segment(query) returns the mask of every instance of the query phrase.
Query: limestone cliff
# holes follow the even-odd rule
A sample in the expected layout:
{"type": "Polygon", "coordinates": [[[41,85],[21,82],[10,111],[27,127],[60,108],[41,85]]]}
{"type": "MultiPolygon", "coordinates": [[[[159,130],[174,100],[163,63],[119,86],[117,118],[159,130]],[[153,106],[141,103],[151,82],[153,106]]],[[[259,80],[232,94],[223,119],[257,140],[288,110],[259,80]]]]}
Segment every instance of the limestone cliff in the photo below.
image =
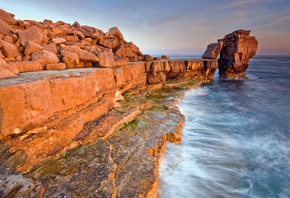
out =
{"type": "Polygon", "coordinates": [[[0,196],[7,197],[66,197],[155,197],[158,184],[159,155],[164,152],[166,141],[180,142],[182,125],[184,118],[175,106],[176,102],[173,97],[165,98],[170,94],[161,92],[156,94],[156,89],[161,87],[182,89],[199,85],[202,81],[197,80],[212,79],[218,65],[218,61],[201,59],[173,60],[164,55],[154,60],[150,55],[142,55],[138,47],[131,42],[126,42],[120,31],[115,27],[106,32],[89,26],[81,26],[77,21],[72,25],[61,21],[55,22],[48,20],[41,22],[14,19],[14,15],[0,9],[0,158],[0,196]],[[171,80],[187,80],[188,84],[184,85],[180,82],[166,83],[171,80]]]}

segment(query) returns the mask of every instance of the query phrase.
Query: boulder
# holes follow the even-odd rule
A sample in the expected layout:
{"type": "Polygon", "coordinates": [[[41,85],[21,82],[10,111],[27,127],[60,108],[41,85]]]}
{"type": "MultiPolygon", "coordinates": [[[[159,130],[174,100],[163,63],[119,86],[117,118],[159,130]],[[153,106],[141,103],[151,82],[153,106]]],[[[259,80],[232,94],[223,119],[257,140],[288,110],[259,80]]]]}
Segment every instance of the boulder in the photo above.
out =
{"type": "Polygon", "coordinates": [[[63,63],[64,61],[68,69],[69,68],[73,68],[74,66],[79,64],[79,58],[77,54],[70,52],[62,50],[61,53],[61,54],[63,57],[63,63]]]}
{"type": "Polygon", "coordinates": [[[41,29],[35,26],[33,26],[25,30],[18,31],[18,36],[22,45],[24,46],[30,41],[31,41],[37,44],[47,43],[48,39],[46,35],[41,31],[41,29]]]}
{"type": "Polygon", "coordinates": [[[75,35],[67,35],[66,38],[67,41],[76,41],[76,43],[79,39],[79,37],[75,35]]]}
{"type": "Polygon", "coordinates": [[[103,49],[100,53],[99,51],[98,57],[99,55],[99,66],[102,67],[112,67],[116,66],[114,64],[114,58],[113,53],[111,49],[103,49]]]}
{"type": "Polygon", "coordinates": [[[47,69],[45,70],[61,70],[66,69],[66,64],[64,63],[55,63],[53,64],[46,64],[45,68],[47,69]]]}
{"type": "Polygon", "coordinates": [[[216,60],[222,49],[223,45],[223,41],[219,41],[218,43],[213,43],[208,45],[206,50],[202,56],[202,58],[207,59],[214,59],[216,60]]]}
{"type": "Polygon", "coordinates": [[[4,11],[6,10],[0,9],[0,19],[6,23],[10,25],[17,25],[17,22],[14,18],[15,15],[11,13],[4,11]]]}
{"type": "Polygon", "coordinates": [[[49,26],[47,25],[52,25],[53,23],[51,20],[45,19],[43,20],[43,24],[49,26]]]}
{"type": "Polygon", "coordinates": [[[41,45],[34,43],[30,41],[29,41],[26,47],[25,48],[24,54],[26,55],[30,55],[32,53],[36,51],[42,50],[44,49],[41,45]]]}
{"type": "Polygon", "coordinates": [[[61,48],[61,52],[64,51],[72,52],[73,53],[77,54],[80,60],[87,62],[98,62],[99,60],[99,58],[97,56],[90,52],[83,50],[76,46],[68,46],[62,45],[61,48]]]}
{"type": "Polygon", "coordinates": [[[42,45],[43,49],[49,51],[50,51],[56,54],[58,52],[56,47],[52,44],[44,44],[46,45],[42,45]]]}
{"type": "Polygon", "coordinates": [[[13,28],[6,23],[0,19],[0,33],[4,35],[11,35],[13,31],[13,28]]]}
{"type": "Polygon", "coordinates": [[[76,21],[75,21],[72,26],[77,28],[81,28],[81,25],[76,21]]]}
{"type": "Polygon", "coordinates": [[[22,28],[26,27],[25,26],[25,24],[22,20],[18,19],[17,20],[17,25],[21,27],[22,28]]]}
{"type": "Polygon", "coordinates": [[[19,70],[19,72],[25,72],[38,71],[43,70],[43,67],[39,62],[35,61],[17,61],[15,62],[9,62],[10,65],[19,70]]]}
{"type": "Polygon", "coordinates": [[[63,38],[56,38],[52,39],[52,42],[56,44],[62,44],[66,42],[67,40],[63,38]]]}
{"type": "Polygon", "coordinates": [[[10,65],[1,58],[0,59],[0,78],[8,77],[12,77],[17,75],[15,74],[19,74],[19,71],[14,67],[10,65]]]}
{"type": "Polygon", "coordinates": [[[109,34],[113,35],[119,39],[119,40],[124,41],[124,38],[122,34],[118,28],[117,27],[113,27],[109,29],[109,34]]]}
{"type": "Polygon", "coordinates": [[[161,59],[166,59],[167,60],[171,58],[167,55],[163,55],[162,54],[161,59]]]}
{"type": "Polygon", "coordinates": [[[232,33],[225,36],[222,40],[224,42],[224,46],[221,51],[220,55],[219,64],[219,73],[223,76],[244,76],[245,72],[248,67],[248,65],[249,59],[253,57],[256,53],[258,47],[258,43],[257,39],[253,36],[249,36],[249,35],[251,31],[241,30],[237,30],[232,33]]]}
{"type": "Polygon", "coordinates": [[[2,52],[5,56],[6,57],[13,57],[22,56],[22,55],[18,48],[14,45],[10,43],[3,41],[2,42],[2,46],[1,48],[2,52]]]}
{"type": "Polygon", "coordinates": [[[1,39],[4,41],[9,43],[14,44],[14,42],[11,36],[5,36],[1,39]]]}
{"type": "Polygon", "coordinates": [[[144,61],[153,61],[155,59],[153,57],[147,54],[145,55],[144,56],[144,61]]]}
{"type": "Polygon", "coordinates": [[[36,61],[43,65],[48,64],[56,63],[59,62],[59,58],[52,52],[45,50],[41,50],[39,51],[33,52],[31,56],[32,61],[36,61]]]}

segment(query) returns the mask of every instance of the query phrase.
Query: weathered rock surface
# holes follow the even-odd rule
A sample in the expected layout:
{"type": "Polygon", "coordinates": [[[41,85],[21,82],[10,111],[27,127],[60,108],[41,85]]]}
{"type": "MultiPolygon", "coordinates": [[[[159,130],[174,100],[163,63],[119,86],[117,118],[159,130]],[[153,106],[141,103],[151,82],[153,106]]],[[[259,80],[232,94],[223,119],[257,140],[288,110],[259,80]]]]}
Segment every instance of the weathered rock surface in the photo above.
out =
{"type": "Polygon", "coordinates": [[[9,62],[9,66],[10,65],[14,67],[20,71],[18,72],[26,72],[35,71],[39,71],[43,70],[43,67],[39,62],[35,61],[12,61],[14,62],[9,62]]]}
{"type": "Polygon", "coordinates": [[[219,71],[220,75],[229,77],[238,76],[242,76],[247,75],[244,73],[248,67],[249,59],[253,57],[256,53],[258,46],[258,42],[254,36],[249,36],[251,31],[241,30],[237,30],[230,34],[226,35],[223,39],[219,39],[217,43],[213,43],[207,46],[207,51],[203,54],[202,58],[212,59],[216,59],[220,53],[219,66],[219,71]]]}
{"type": "Polygon", "coordinates": [[[5,41],[2,41],[2,45],[1,50],[2,52],[7,58],[12,57],[22,56],[22,54],[16,46],[12,44],[5,41]]]}
{"type": "Polygon", "coordinates": [[[66,64],[64,63],[55,63],[51,64],[46,64],[45,67],[46,70],[62,70],[66,69],[66,64]]]}
{"type": "Polygon", "coordinates": [[[223,47],[223,41],[219,41],[218,43],[213,43],[208,45],[206,50],[204,54],[203,53],[202,58],[207,59],[217,59],[217,58],[221,51],[223,47]]]}
{"type": "Polygon", "coordinates": [[[95,55],[94,54],[87,51],[83,50],[76,46],[68,46],[62,45],[61,47],[61,51],[65,51],[77,54],[80,60],[91,62],[98,62],[99,60],[99,58],[95,55]]]}
{"type": "Polygon", "coordinates": [[[73,68],[74,66],[79,64],[79,56],[77,54],[62,50],[61,53],[61,54],[63,57],[63,63],[64,61],[68,69],[69,68],[73,68]]]}
{"type": "Polygon", "coordinates": [[[113,67],[115,66],[114,62],[114,58],[113,53],[111,49],[103,49],[102,51],[98,53],[99,61],[99,66],[102,67],[113,67]]]}
{"type": "Polygon", "coordinates": [[[47,43],[48,38],[47,37],[41,30],[41,29],[35,26],[31,26],[33,27],[28,28],[25,30],[21,30],[17,32],[21,43],[23,46],[27,46],[25,45],[30,41],[31,41],[37,44],[47,43]]]}
{"type": "Polygon", "coordinates": [[[248,65],[249,59],[253,57],[256,53],[258,46],[258,42],[254,36],[249,36],[249,35],[251,31],[241,30],[237,30],[232,33],[227,35],[223,38],[224,46],[222,50],[221,50],[219,62],[219,71],[221,75],[228,76],[245,75],[245,73],[244,73],[248,67],[248,65]]]}
{"type": "Polygon", "coordinates": [[[16,25],[17,23],[17,22],[14,18],[15,15],[11,13],[4,11],[6,10],[0,9],[0,19],[6,23],[10,25],[16,25]]]}
{"type": "Polygon", "coordinates": [[[13,28],[6,23],[0,19],[0,33],[4,35],[11,35],[13,30],[13,28]]]}
{"type": "Polygon", "coordinates": [[[153,61],[146,63],[146,68],[148,75],[148,83],[151,84],[156,84],[164,82],[169,79],[209,79],[213,78],[215,72],[218,67],[218,65],[217,61],[213,61],[200,59],[191,59],[187,60],[169,60],[157,61],[153,61]]]}
{"type": "Polygon", "coordinates": [[[26,46],[25,49],[24,53],[25,55],[29,55],[34,52],[37,51],[44,49],[45,48],[40,45],[35,43],[34,43],[30,41],[29,41],[26,46]]]}
{"type": "Polygon", "coordinates": [[[36,61],[43,65],[48,64],[56,63],[59,62],[59,58],[52,52],[45,50],[41,50],[39,51],[33,52],[31,56],[32,61],[36,61]]]}
{"type": "Polygon", "coordinates": [[[1,58],[0,59],[0,76],[1,78],[8,77],[12,77],[17,76],[15,75],[19,73],[19,70],[11,65],[10,65],[7,63],[1,58]]]}

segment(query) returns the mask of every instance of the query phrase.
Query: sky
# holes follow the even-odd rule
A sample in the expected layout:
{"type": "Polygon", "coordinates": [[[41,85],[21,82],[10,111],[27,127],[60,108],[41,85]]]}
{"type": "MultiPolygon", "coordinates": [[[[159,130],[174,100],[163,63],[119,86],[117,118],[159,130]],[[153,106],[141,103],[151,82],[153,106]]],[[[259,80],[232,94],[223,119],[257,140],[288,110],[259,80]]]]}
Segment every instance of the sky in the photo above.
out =
{"type": "Polygon", "coordinates": [[[290,0],[208,0],[204,1],[198,0],[120,0],[24,0],[0,0],[0,8],[15,14],[15,18],[23,20],[28,19],[39,21],[49,19],[55,22],[59,20],[73,24],[76,20],[82,25],[87,25],[102,29],[105,33],[109,28],[117,26],[124,35],[125,40],[131,41],[137,45],[143,53],[154,54],[187,54],[198,55],[203,54],[208,44],[213,43],[227,34],[239,29],[252,30],[251,35],[256,37],[259,43],[257,55],[290,55],[290,0]]]}

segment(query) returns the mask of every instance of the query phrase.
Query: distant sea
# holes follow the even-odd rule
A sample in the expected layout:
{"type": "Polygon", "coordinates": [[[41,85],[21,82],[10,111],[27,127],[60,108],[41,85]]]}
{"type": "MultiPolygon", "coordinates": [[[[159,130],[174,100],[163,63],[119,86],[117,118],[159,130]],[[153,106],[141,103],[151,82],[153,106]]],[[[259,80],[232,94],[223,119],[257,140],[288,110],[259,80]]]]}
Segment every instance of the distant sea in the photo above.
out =
{"type": "MultiPolygon", "coordinates": [[[[182,134],[182,140],[180,144],[168,143],[165,156],[165,160],[160,169],[160,183],[158,191],[158,198],[257,198],[290,198],[290,56],[256,56],[249,61],[246,79],[235,80],[219,78],[217,71],[213,80],[207,84],[187,91],[185,97],[180,100],[180,108],[185,117],[185,122],[182,134]]],[[[170,58],[200,58],[200,56],[177,55],[170,58]]]]}

